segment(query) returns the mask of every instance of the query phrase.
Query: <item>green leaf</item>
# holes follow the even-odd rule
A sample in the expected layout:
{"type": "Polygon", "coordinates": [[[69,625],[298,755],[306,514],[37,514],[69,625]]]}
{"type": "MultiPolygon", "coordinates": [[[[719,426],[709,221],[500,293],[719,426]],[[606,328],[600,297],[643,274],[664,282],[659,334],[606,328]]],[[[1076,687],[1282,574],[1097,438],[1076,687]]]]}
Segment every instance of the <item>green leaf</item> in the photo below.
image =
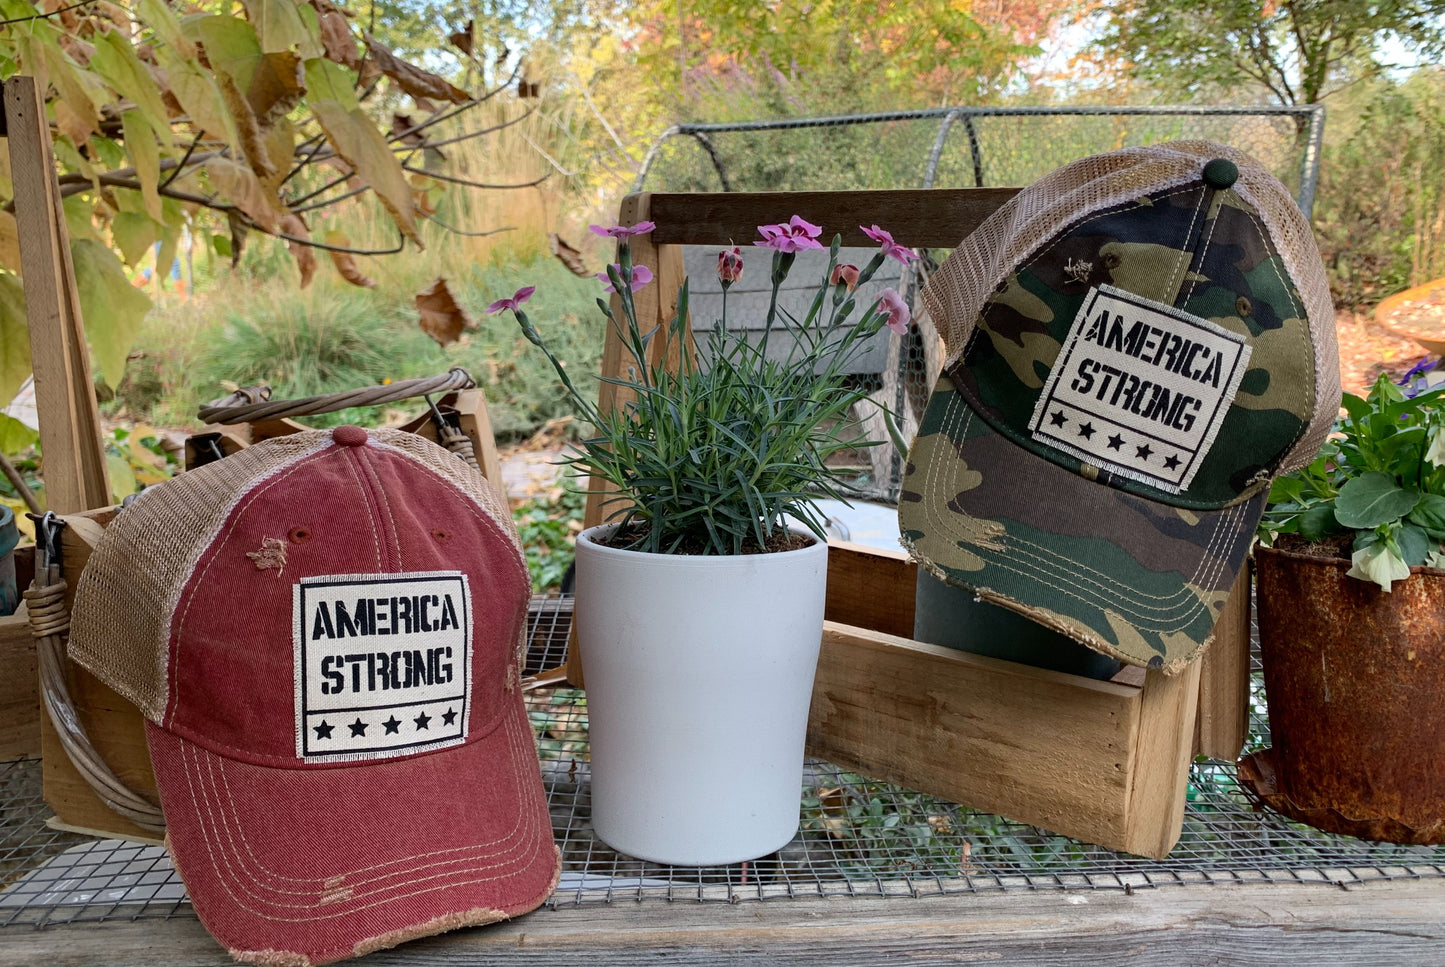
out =
{"type": "Polygon", "coordinates": [[[1401,558],[1407,566],[1417,566],[1423,564],[1429,553],[1433,543],[1422,528],[1406,522],[1395,536],[1397,549],[1401,558]]]}
{"type": "Polygon", "coordinates": [[[113,453],[106,453],[107,469],[113,498],[118,504],[138,489],[135,475],[133,469],[124,457],[113,453]]]}
{"type": "Polygon", "coordinates": [[[1420,527],[1432,538],[1438,541],[1445,540],[1445,496],[1431,493],[1423,494],[1420,501],[1409,514],[1407,520],[1420,527]]]}
{"type": "Polygon", "coordinates": [[[170,5],[166,0],[137,0],[137,10],[140,20],[154,32],[164,43],[156,46],[157,50],[167,47],[174,49],[181,57],[192,58],[197,54],[191,42],[185,35],[179,19],[170,5]]]}
{"type": "Polygon", "coordinates": [[[125,262],[135,268],[159,238],[161,226],[146,213],[120,212],[113,218],[111,226],[113,240],[120,250],[125,262]]]}
{"type": "Polygon", "coordinates": [[[1388,541],[1378,541],[1352,554],[1352,566],[1346,575],[1376,583],[1385,591],[1389,592],[1394,581],[1408,579],[1410,570],[1388,541]]]}
{"type": "Polygon", "coordinates": [[[374,191],[401,231],[419,247],[423,247],[415,220],[412,190],[399,161],[376,125],[357,105],[350,74],[338,64],[322,59],[313,59],[306,62],[306,84],[310,94],[309,103],[333,148],[374,191]]]}
{"type": "Polygon", "coordinates": [[[194,21],[194,27],[205,48],[208,61],[214,68],[225,72],[235,81],[238,88],[243,91],[249,87],[262,54],[261,47],[255,30],[251,23],[236,17],[221,15],[209,15],[194,21]]]}
{"type": "Polygon", "coordinates": [[[1370,471],[1348,481],[1341,488],[1335,503],[1335,516],[1341,525],[1352,528],[1373,528],[1385,523],[1397,520],[1411,511],[1421,498],[1420,491],[1401,488],[1394,478],[1385,473],[1370,471]]]}
{"type": "Polygon", "coordinates": [[[77,194],[66,198],[62,205],[66,223],[67,232],[72,241],[78,239],[88,239],[99,241],[99,236],[94,226],[92,202],[83,194],[77,194]]]}
{"type": "Polygon", "coordinates": [[[120,382],[128,353],[144,317],[151,307],[151,300],[129,282],[117,257],[109,247],[89,239],[76,239],[70,243],[84,324],[97,360],[100,377],[112,388],[120,382]]]}
{"type": "Polygon", "coordinates": [[[1371,408],[1369,403],[1360,397],[1349,393],[1343,393],[1341,403],[1350,418],[1358,420],[1369,413],[1371,408]]]}
{"type": "Polygon", "coordinates": [[[223,234],[215,233],[210,236],[213,250],[220,256],[228,258],[232,257],[232,245],[230,237],[223,234]]]}
{"type": "Polygon", "coordinates": [[[225,107],[213,76],[204,70],[193,60],[185,58],[166,47],[156,49],[158,61],[167,74],[172,93],[196,125],[211,137],[222,141],[234,148],[240,143],[234,121],[225,107]]]}
{"type": "Polygon", "coordinates": [[[122,115],[122,125],[124,141],[141,187],[147,213],[158,221],[162,219],[161,198],[159,193],[160,159],[156,137],[144,116],[139,111],[131,110],[122,115]]]}
{"type": "Polygon", "coordinates": [[[8,274],[0,274],[0,406],[8,405],[32,370],[25,300],[22,285],[18,277],[8,274]]]}
{"type": "Polygon", "coordinates": [[[167,113],[157,84],[128,41],[123,38],[120,31],[112,30],[94,38],[95,50],[89,66],[104,79],[115,91],[135,104],[167,149],[171,147],[170,130],[167,113]]]}
{"type": "Polygon", "coordinates": [[[1318,541],[1327,536],[1342,530],[1335,516],[1335,501],[1331,500],[1314,505],[1300,515],[1299,534],[1308,541],[1318,541]]]}
{"type": "Polygon", "coordinates": [[[323,51],[320,44],[319,30],[308,29],[308,22],[301,17],[296,0],[242,0],[248,15],[257,32],[261,50],[266,53],[287,51],[295,47],[303,58],[322,57],[323,51]]]}
{"type": "Polygon", "coordinates": [[[20,452],[35,444],[39,440],[38,432],[16,419],[4,413],[0,413],[0,453],[15,454],[20,452]]]}

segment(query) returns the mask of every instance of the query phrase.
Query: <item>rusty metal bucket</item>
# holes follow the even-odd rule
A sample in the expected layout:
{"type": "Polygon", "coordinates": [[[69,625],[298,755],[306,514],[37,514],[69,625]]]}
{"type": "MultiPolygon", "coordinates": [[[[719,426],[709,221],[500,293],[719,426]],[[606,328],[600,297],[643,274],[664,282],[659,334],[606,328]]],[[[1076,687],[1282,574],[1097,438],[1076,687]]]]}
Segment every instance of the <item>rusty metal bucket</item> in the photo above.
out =
{"type": "Polygon", "coordinates": [[[1371,583],[1345,576],[1350,563],[1260,547],[1255,553],[1260,637],[1272,746],[1240,762],[1240,778],[1274,809],[1319,829],[1368,839],[1413,844],[1445,843],[1445,570],[1417,567],[1388,593],[1371,583]]]}

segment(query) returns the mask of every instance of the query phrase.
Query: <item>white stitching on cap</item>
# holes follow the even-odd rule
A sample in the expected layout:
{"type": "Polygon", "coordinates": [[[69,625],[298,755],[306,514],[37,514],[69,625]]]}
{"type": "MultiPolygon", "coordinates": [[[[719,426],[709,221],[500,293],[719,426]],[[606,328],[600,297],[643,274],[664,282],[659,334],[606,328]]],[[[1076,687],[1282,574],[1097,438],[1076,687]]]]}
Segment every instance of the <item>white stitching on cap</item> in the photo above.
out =
{"type": "MultiPolygon", "coordinates": [[[[296,909],[318,909],[323,906],[339,907],[320,916],[302,917],[280,917],[267,914],[248,906],[233,888],[233,881],[221,875],[221,867],[216,864],[216,847],[204,827],[200,832],[212,861],[212,867],[222,887],[238,907],[257,917],[274,922],[313,922],[354,915],[359,912],[439,890],[510,878],[517,875],[517,869],[494,875],[463,880],[451,879],[407,893],[360,905],[348,905],[353,896],[341,901],[335,900],[334,889],[326,891],[315,904],[292,904],[269,901],[252,893],[239,878],[234,882],[234,886],[246,892],[247,896],[273,907],[296,909]]],[[[537,794],[541,785],[524,782],[520,783],[524,795],[534,808],[521,810],[528,821],[523,831],[531,835],[531,850],[523,855],[522,869],[527,868],[543,842],[551,846],[550,837],[545,838],[540,835],[541,823],[531,821],[542,804],[537,794]]],[[[192,793],[192,801],[198,805],[197,818],[209,821],[219,829],[229,824],[218,823],[211,800],[197,797],[189,762],[183,754],[182,762],[192,793]]],[[[401,881],[361,896],[368,896],[391,891],[396,888],[443,878],[447,874],[435,874],[401,881]]],[[[508,732],[509,748],[514,764],[520,759],[517,738],[508,732]]],[[[223,854],[221,858],[230,870],[229,857],[223,854]]],[[[518,849],[527,849],[528,843],[518,842],[518,849]]],[[[502,859],[493,857],[494,865],[500,864],[502,859]]],[[[321,882],[335,883],[335,876],[321,882]]],[[[253,878],[251,884],[260,886],[253,878]]]]}
{"type": "MultiPolygon", "coordinates": [[[[1005,533],[1005,537],[1018,554],[1038,562],[1041,567],[1074,573],[1082,583],[1086,581],[1096,587],[1100,595],[1117,603],[1121,616],[1140,617],[1146,620],[1133,622],[1138,628],[1162,633],[1175,632],[1189,625],[1208,605],[1186,587],[1166,597],[1134,593],[1127,596],[1109,586],[1128,590],[1125,585],[1096,570],[1039,544],[1005,533]],[[1182,604],[1194,603],[1173,624],[1157,625],[1145,622],[1164,620],[1162,615],[1155,617],[1139,610],[1150,607],[1149,601],[1170,602],[1177,599],[1182,604]]],[[[1188,582],[1207,587],[1200,580],[1206,561],[1212,556],[1213,563],[1205,580],[1212,583],[1224,569],[1224,555],[1215,553],[1244,507],[1242,503],[1228,508],[1217,523],[1195,573],[1188,582]]],[[[939,493],[940,462],[947,462],[951,469],[956,467],[957,460],[939,461],[935,459],[925,480],[923,507],[925,515],[939,525],[944,534],[955,539],[963,535],[951,527],[948,519],[936,515],[935,504],[927,499],[929,493],[939,493]]],[[[1052,588],[1067,596],[1096,607],[1102,604],[1071,589],[1046,580],[1040,573],[1020,569],[993,554],[987,563],[1052,588]]],[[[968,414],[960,432],[965,434],[974,416],[972,408],[963,405],[961,394],[954,392],[943,417],[945,425],[951,424],[956,410],[961,406],[968,414]]],[[[957,515],[971,520],[982,520],[960,510],[957,515]]],[[[1164,612],[1165,606],[1161,604],[1153,609],[1164,612]]],[[[1178,607],[1167,609],[1177,613],[1178,607]]]]}

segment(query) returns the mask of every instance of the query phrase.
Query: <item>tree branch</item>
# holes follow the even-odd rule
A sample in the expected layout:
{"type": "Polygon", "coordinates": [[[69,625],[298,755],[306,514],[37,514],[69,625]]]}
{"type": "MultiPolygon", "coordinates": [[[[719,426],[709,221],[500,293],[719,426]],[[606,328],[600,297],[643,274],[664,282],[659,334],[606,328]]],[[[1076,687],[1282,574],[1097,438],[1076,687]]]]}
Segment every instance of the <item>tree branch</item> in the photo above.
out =
{"type": "Polygon", "coordinates": [[[533,187],[542,183],[552,176],[551,171],[531,182],[512,184],[492,184],[476,182],[455,176],[449,175],[410,165],[403,165],[403,169],[409,172],[424,175],[437,180],[479,189],[496,190],[517,189],[533,187]]]}
{"type": "Polygon", "coordinates": [[[461,230],[442,221],[433,215],[422,215],[425,219],[434,223],[449,233],[467,237],[483,237],[516,230],[514,226],[505,226],[490,230],[476,232],[461,230]]]}

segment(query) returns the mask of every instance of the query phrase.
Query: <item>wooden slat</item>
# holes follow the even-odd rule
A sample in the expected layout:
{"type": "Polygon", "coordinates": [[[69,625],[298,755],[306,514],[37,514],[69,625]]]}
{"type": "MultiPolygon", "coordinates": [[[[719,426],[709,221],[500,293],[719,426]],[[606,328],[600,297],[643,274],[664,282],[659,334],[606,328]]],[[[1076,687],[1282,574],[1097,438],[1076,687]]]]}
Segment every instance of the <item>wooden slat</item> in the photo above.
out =
{"type": "Polygon", "coordinates": [[[906,638],[913,636],[917,566],[902,550],[885,550],[847,542],[830,541],[825,616],[827,620],[906,638]]]}
{"type": "Polygon", "coordinates": [[[1249,570],[1247,565],[1240,574],[1215,628],[1213,642],[1202,657],[1199,703],[1195,734],[1195,752],[1226,761],[1236,761],[1248,739],[1249,717],[1251,599],[1249,570]]]}
{"type": "Polygon", "coordinates": [[[14,614],[0,618],[0,689],[0,761],[37,755],[41,753],[37,668],[35,645],[31,632],[26,604],[22,603],[14,614]]]}
{"type": "Polygon", "coordinates": [[[48,510],[71,513],[108,504],[111,498],[75,278],[61,206],[43,101],[34,77],[16,76],[4,82],[4,106],[15,197],[15,214],[19,235],[36,396],[40,426],[48,510]]]}
{"type": "Polygon", "coordinates": [[[891,232],[900,244],[929,248],[953,248],[1019,189],[1015,188],[975,188],[885,191],[651,194],[647,218],[655,221],[654,244],[699,245],[747,244],[758,237],[757,226],[781,222],[796,214],[824,228],[823,238],[830,242],[833,234],[842,233],[844,245],[874,246],[858,226],[877,224],[891,232]]]}
{"type": "MultiPolygon", "coordinates": [[[[438,401],[440,405],[449,406],[457,411],[459,427],[469,438],[482,473],[505,505],[508,497],[502,475],[500,456],[495,441],[484,392],[480,387],[445,395],[438,401]]],[[[437,442],[436,428],[428,412],[400,427],[437,442]]]]}
{"type": "MultiPolygon", "coordinates": [[[[972,964],[1044,967],[1089,964],[1111,967],[1190,967],[1205,964],[1247,964],[1253,967],[1422,967],[1445,962],[1445,880],[1368,881],[1343,890],[1333,884],[1314,885],[1255,883],[1124,891],[1001,891],[912,899],[839,898],[730,903],[582,903],[564,902],[506,922],[412,941],[356,960],[357,967],[570,967],[643,963],[679,967],[799,967],[820,964],[854,967],[900,962],[911,965],[972,964]]],[[[0,930],[0,965],[62,967],[231,967],[233,960],[191,917],[131,919],[118,916],[105,922],[0,930]]]]}
{"type": "Polygon", "coordinates": [[[808,731],[808,753],[865,774],[1111,848],[1129,847],[1126,812],[1134,780],[1130,750],[1139,732],[1143,690],[1110,682],[1099,682],[827,622],[815,685],[808,731]]]}
{"type": "Polygon", "coordinates": [[[1180,836],[1186,804],[1186,792],[1194,738],[1194,721],[1198,702],[1200,666],[1196,661],[1171,678],[1157,671],[1149,671],[1142,691],[1137,731],[1133,740],[1125,840],[1120,848],[1131,853],[1156,858],[1166,857],[1180,836]]]}

